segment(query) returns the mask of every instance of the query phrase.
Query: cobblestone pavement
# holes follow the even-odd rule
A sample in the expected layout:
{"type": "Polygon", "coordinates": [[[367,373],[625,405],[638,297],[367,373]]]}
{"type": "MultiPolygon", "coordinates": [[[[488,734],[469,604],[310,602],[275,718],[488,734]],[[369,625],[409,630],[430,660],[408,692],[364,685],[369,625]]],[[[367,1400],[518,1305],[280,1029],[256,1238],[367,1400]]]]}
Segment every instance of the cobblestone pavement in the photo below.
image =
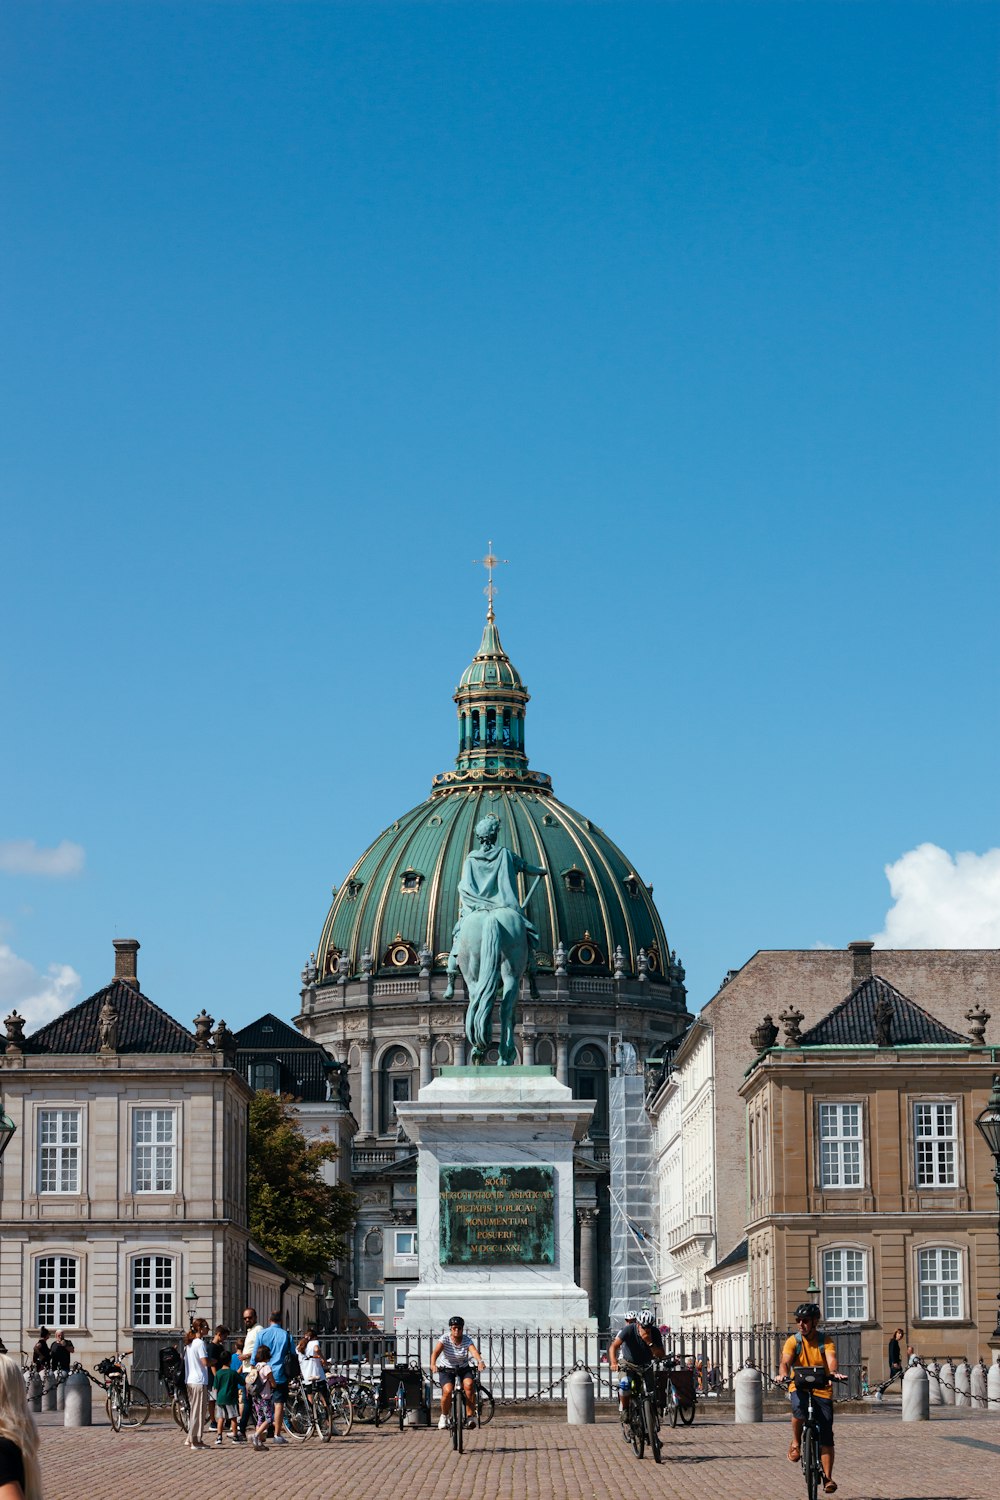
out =
{"type": "MultiPolygon", "coordinates": [[[[356,1426],[349,1437],[324,1446],[315,1438],[258,1453],[240,1446],[189,1452],[178,1429],[162,1422],[116,1436],[106,1424],[76,1431],[43,1424],[42,1461],[46,1500],[173,1500],[190,1493],[228,1500],[259,1494],[270,1500],[319,1500],[346,1495],[404,1496],[408,1500],[607,1500],[632,1491],[687,1500],[718,1500],[720,1494],[740,1500],[803,1500],[802,1471],[787,1462],[788,1423],[770,1417],[761,1425],[738,1426],[702,1409],[691,1429],[666,1430],[666,1462],[636,1461],[615,1422],[603,1419],[589,1428],[531,1419],[519,1410],[501,1409],[490,1426],[468,1433],[465,1453],[453,1454],[447,1432],[356,1426]]],[[[993,1500],[1000,1471],[1000,1417],[946,1411],[925,1424],[903,1424],[895,1412],[838,1420],[837,1500],[993,1500]]]]}

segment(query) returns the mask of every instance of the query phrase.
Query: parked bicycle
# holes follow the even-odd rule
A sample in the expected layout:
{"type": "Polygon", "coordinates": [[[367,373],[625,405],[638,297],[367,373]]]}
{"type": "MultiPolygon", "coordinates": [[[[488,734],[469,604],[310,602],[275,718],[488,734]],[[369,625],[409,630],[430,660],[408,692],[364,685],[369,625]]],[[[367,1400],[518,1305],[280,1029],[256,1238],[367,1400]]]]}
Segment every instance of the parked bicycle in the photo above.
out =
{"type": "Polygon", "coordinates": [[[697,1394],[694,1370],[680,1365],[674,1360],[668,1358],[657,1377],[660,1394],[660,1413],[668,1417],[672,1427],[677,1427],[678,1420],[684,1425],[691,1425],[694,1419],[697,1402],[697,1394]]]}
{"type": "Polygon", "coordinates": [[[95,1368],[101,1380],[78,1362],[73,1365],[73,1372],[83,1372],[92,1383],[106,1393],[106,1412],[112,1429],[117,1433],[123,1426],[138,1427],[145,1423],[150,1413],[150,1401],[145,1392],[130,1383],[123,1361],[126,1355],[118,1352],[114,1357],[109,1357],[99,1362],[95,1368]]]}
{"type": "Polygon", "coordinates": [[[345,1436],[350,1432],[353,1421],[353,1408],[345,1389],[337,1384],[332,1388],[324,1381],[307,1382],[294,1379],[290,1384],[284,1414],[284,1423],[290,1435],[299,1440],[306,1440],[314,1431],[325,1444],[335,1436],[345,1436]]]}
{"type": "Polygon", "coordinates": [[[356,1377],[352,1377],[349,1364],[347,1368],[347,1394],[352,1406],[354,1417],[359,1423],[373,1423],[377,1428],[380,1420],[380,1400],[379,1383],[377,1379],[363,1379],[360,1358],[356,1377]]]}
{"type": "Polygon", "coordinates": [[[628,1378],[628,1400],[622,1402],[621,1417],[623,1436],[631,1445],[636,1458],[641,1459],[648,1444],[655,1463],[662,1463],[662,1444],[660,1438],[654,1372],[651,1365],[640,1366],[619,1357],[618,1367],[628,1378]]]}

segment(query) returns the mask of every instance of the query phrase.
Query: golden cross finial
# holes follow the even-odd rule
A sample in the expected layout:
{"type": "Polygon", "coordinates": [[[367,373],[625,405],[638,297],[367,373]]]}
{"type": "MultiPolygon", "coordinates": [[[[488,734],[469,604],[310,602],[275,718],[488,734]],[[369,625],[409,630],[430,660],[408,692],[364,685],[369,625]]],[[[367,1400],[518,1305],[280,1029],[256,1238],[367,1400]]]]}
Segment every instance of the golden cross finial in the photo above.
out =
{"type": "Polygon", "coordinates": [[[508,560],[498,558],[493,551],[493,543],[489,540],[487,554],[481,559],[473,559],[474,565],[481,565],[487,568],[488,576],[488,583],[484,592],[488,600],[487,618],[491,623],[494,619],[493,603],[497,590],[493,580],[493,570],[497,565],[508,565],[508,560]]]}

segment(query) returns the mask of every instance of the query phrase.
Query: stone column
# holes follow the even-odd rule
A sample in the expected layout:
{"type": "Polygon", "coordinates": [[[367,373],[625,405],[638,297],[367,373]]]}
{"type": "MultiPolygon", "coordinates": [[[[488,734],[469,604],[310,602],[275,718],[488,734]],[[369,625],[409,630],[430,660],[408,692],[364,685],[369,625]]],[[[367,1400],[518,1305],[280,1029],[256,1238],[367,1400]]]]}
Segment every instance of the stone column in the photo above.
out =
{"type": "Polygon", "coordinates": [[[568,1039],[560,1036],[557,1040],[556,1067],[556,1077],[559,1082],[568,1086],[569,1082],[568,1069],[568,1039]]]}
{"type": "Polygon", "coordinates": [[[587,1294],[590,1307],[592,1313],[596,1297],[595,1272],[595,1253],[596,1221],[599,1210],[591,1208],[581,1208],[576,1211],[580,1227],[580,1286],[587,1294]]]}
{"type": "Polygon", "coordinates": [[[431,1048],[432,1039],[430,1035],[422,1032],[418,1035],[419,1053],[419,1083],[421,1088],[430,1083],[432,1078],[432,1071],[431,1048]]]}
{"type": "Polygon", "coordinates": [[[360,1041],[361,1065],[361,1133],[364,1137],[373,1135],[373,1086],[372,1063],[372,1040],[360,1041]]]}
{"type": "Polygon", "coordinates": [[[453,1041],[453,1052],[455,1061],[454,1066],[465,1066],[465,1039],[464,1035],[460,1035],[453,1041]]]}
{"type": "Polygon", "coordinates": [[[529,1035],[525,1034],[522,1037],[522,1062],[524,1066],[533,1066],[535,1059],[534,1053],[535,1045],[535,1038],[533,1034],[529,1035]]]}

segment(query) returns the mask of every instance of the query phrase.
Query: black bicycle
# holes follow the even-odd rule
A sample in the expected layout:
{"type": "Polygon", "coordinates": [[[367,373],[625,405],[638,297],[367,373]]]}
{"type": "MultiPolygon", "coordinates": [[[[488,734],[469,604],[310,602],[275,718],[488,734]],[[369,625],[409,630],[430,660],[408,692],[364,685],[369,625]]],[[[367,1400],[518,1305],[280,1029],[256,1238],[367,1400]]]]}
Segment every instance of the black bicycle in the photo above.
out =
{"type": "Polygon", "coordinates": [[[120,1354],[112,1358],[105,1358],[95,1367],[102,1380],[98,1378],[78,1362],[73,1367],[73,1372],[83,1372],[93,1384],[106,1393],[106,1412],[113,1431],[119,1432],[123,1426],[136,1427],[143,1425],[150,1415],[150,1402],[148,1396],[139,1388],[131,1385],[122,1361],[124,1356],[120,1354]]]}
{"type": "Polygon", "coordinates": [[[642,1459],[647,1443],[656,1463],[662,1463],[662,1443],[660,1438],[654,1372],[651,1366],[639,1366],[627,1360],[620,1360],[617,1367],[626,1374],[628,1381],[628,1401],[622,1403],[621,1419],[624,1437],[630,1444],[637,1459],[642,1459]]]}
{"type": "Polygon", "coordinates": [[[657,1377],[660,1394],[660,1412],[668,1417],[672,1427],[676,1427],[679,1420],[684,1425],[691,1425],[695,1416],[697,1397],[694,1370],[672,1363],[668,1360],[657,1377]]]}
{"type": "MultiPolygon", "coordinates": [[[[793,1377],[796,1389],[806,1397],[800,1443],[800,1457],[806,1488],[807,1500],[816,1500],[825,1480],[822,1466],[820,1429],[814,1397],[816,1391],[830,1388],[831,1379],[846,1379],[839,1376],[831,1377],[831,1373],[824,1367],[795,1367],[793,1377]]],[[[787,1386],[790,1382],[786,1380],[777,1383],[787,1386]]]]}

